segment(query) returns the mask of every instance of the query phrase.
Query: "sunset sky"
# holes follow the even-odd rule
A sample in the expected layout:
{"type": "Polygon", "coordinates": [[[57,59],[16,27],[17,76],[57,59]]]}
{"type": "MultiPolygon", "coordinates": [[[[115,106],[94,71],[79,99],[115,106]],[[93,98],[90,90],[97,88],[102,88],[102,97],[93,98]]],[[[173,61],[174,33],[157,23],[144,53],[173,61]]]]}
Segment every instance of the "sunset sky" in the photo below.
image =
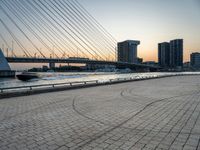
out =
{"type": "Polygon", "coordinates": [[[191,52],[200,51],[200,0],[79,0],[94,17],[119,41],[122,41],[128,39],[140,40],[141,44],[139,47],[139,56],[144,58],[144,60],[157,60],[157,43],[172,40],[170,39],[183,38],[184,40],[184,61],[188,61],[191,52]]]}
{"type": "MultiPolygon", "coordinates": [[[[200,0],[78,0],[95,19],[109,31],[118,42],[126,40],[139,40],[141,43],[138,48],[138,53],[140,57],[144,59],[144,61],[157,61],[157,46],[159,42],[163,42],[168,41],[175,39],[184,39],[184,61],[189,61],[190,53],[195,52],[200,52],[200,0]]],[[[23,43],[28,49],[32,51],[32,55],[36,53],[34,49],[30,45],[24,37],[9,20],[5,15],[1,12],[0,16],[9,26],[14,33],[23,43]]],[[[10,45],[12,40],[1,23],[0,28],[1,34],[8,40],[10,45]]],[[[42,47],[40,43],[36,43],[37,46],[45,51],[42,47]]],[[[15,1],[10,0],[11,6],[14,6],[15,1]]],[[[21,3],[25,3],[27,2],[22,0],[21,3]]],[[[22,27],[25,32],[28,30],[22,27]]],[[[51,54],[47,52],[48,57],[51,54]]],[[[105,51],[107,56],[108,51],[105,51]]],[[[29,36],[34,39],[32,35],[29,36]]],[[[48,46],[52,48],[52,45],[48,46]]],[[[3,45],[1,42],[0,40],[0,44],[3,45]]],[[[15,48],[17,49],[16,43],[15,48]]],[[[16,19],[13,15],[12,17],[16,19]]]]}

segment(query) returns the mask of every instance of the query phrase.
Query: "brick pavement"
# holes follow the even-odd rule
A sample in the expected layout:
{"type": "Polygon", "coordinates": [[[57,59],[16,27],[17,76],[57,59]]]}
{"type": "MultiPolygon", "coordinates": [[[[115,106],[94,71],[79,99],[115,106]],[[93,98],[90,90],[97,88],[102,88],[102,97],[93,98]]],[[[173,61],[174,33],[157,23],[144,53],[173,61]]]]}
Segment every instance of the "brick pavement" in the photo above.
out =
{"type": "Polygon", "coordinates": [[[118,84],[89,88],[42,94],[13,98],[4,99],[0,100],[0,150],[8,149],[29,150],[54,150],[83,149],[88,150],[92,149],[99,150],[106,149],[111,150],[115,149],[120,150],[169,150],[200,150],[200,76],[181,76],[179,77],[173,77],[118,84]]]}

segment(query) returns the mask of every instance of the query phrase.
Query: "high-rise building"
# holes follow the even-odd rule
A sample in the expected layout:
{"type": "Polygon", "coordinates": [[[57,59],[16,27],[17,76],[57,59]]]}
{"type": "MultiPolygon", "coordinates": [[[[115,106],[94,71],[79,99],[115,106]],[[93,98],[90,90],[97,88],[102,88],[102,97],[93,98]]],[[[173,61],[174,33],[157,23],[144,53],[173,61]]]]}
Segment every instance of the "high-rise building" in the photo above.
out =
{"type": "Polygon", "coordinates": [[[140,43],[140,41],[130,40],[129,40],[122,42],[118,43],[118,61],[122,62],[137,63],[138,60],[137,55],[137,47],[140,43]]]}
{"type": "Polygon", "coordinates": [[[182,67],[183,65],[183,39],[174,39],[176,40],[171,40],[170,43],[166,42],[160,43],[158,45],[158,62],[161,67],[168,67],[173,68],[182,67]]]}
{"type": "Polygon", "coordinates": [[[170,55],[170,44],[167,42],[162,42],[164,43],[159,43],[158,46],[158,62],[159,66],[164,67],[169,67],[170,55]]]}
{"type": "Polygon", "coordinates": [[[190,65],[195,68],[200,68],[200,53],[196,52],[197,53],[192,53],[190,56],[190,65]]]}
{"type": "Polygon", "coordinates": [[[170,43],[170,60],[169,64],[170,62],[170,66],[171,68],[182,67],[183,65],[183,39],[174,39],[176,40],[171,40],[170,43]]]}

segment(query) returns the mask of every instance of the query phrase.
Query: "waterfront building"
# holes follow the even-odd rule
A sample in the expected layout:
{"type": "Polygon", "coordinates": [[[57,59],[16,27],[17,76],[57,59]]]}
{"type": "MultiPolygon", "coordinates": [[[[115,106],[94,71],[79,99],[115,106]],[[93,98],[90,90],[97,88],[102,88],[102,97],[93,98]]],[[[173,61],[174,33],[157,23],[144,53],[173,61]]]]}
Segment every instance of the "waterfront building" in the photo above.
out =
{"type": "Polygon", "coordinates": [[[137,51],[137,47],[140,43],[140,41],[130,40],[126,40],[128,41],[120,42],[118,44],[118,61],[123,62],[134,63],[138,63],[137,51]]]}
{"type": "Polygon", "coordinates": [[[196,53],[192,53],[190,56],[190,62],[192,67],[196,68],[200,68],[200,53],[198,52],[194,52],[196,53]]]}
{"type": "Polygon", "coordinates": [[[176,40],[171,40],[168,44],[168,42],[159,43],[158,46],[158,60],[159,66],[166,68],[179,68],[183,67],[183,39],[174,39],[176,40]]]}
{"type": "Polygon", "coordinates": [[[159,66],[157,65],[159,64],[154,61],[147,61],[142,63],[145,65],[156,66],[159,66]]]}
{"type": "Polygon", "coordinates": [[[170,62],[170,67],[173,68],[182,67],[183,65],[183,39],[174,39],[176,40],[171,40],[170,43],[170,60],[169,64],[170,62]]]}
{"type": "Polygon", "coordinates": [[[164,43],[159,43],[158,46],[158,62],[159,66],[164,67],[169,67],[170,55],[170,43],[166,42],[162,42],[164,43]]]}

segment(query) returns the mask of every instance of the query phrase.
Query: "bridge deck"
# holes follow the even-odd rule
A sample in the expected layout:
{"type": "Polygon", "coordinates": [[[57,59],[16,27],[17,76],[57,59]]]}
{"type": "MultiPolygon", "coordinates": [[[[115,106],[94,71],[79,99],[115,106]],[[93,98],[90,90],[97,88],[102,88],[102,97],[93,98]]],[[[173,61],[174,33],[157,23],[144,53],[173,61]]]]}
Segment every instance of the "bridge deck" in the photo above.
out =
{"type": "Polygon", "coordinates": [[[200,149],[200,92],[199,90],[200,80],[199,76],[182,76],[175,77],[134,82],[105,86],[74,90],[61,92],[43,94],[16,98],[4,99],[0,101],[0,149],[54,149],[84,149],[88,150],[93,149],[131,149],[135,150],[140,149],[144,149],[148,150],[155,149],[164,150],[168,149],[181,150],[182,148],[186,150],[195,150],[200,149]]]}
{"type": "Polygon", "coordinates": [[[44,58],[23,58],[8,57],[6,58],[8,62],[13,63],[73,63],[90,64],[96,64],[113,65],[120,66],[131,67],[129,68],[133,67],[148,68],[156,69],[160,69],[160,67],[148,65],[143,64],[131,63],[122,62],[110,61],[97,60],[85,59],[60,59],[44,58]]]}

